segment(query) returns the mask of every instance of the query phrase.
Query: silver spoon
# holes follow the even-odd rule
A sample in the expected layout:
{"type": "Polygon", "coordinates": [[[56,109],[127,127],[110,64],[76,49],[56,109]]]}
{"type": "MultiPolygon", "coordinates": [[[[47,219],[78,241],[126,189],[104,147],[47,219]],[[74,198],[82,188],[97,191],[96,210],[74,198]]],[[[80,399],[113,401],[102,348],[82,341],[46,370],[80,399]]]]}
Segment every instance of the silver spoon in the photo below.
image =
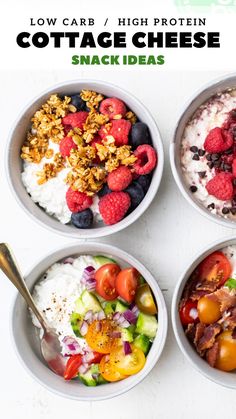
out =
{"type": "Polygon", "coordinates": [[[20,272],[14,257],[8,245],[4,243],[0,243],[0,268],[17,289],[25,300],[28,306],[33,312],[38,320],[43,330],[43,336],[41,340],[41,350],[43,357],[51,370],[58,375],[63,376],[65,369],[65,358],[61,354],[61,348],[59,340],[57,335],[54,329],[50,328],[45,321],[45,320],[36,306],[29,291],[23,278],[20,272]]]}

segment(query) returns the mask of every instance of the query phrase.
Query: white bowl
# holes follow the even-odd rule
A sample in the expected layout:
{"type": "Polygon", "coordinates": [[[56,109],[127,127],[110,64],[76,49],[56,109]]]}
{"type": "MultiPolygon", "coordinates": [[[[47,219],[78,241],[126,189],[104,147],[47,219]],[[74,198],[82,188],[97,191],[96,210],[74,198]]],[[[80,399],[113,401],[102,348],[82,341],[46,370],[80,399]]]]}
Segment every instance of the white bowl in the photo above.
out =
{"type": "Polygon", "coordinates": [[[75,381],[67,382],[52,372],[46,365],[41,355],[39,341],[28,310],[22,297],[18,294],[14,302],[11,318],[11,329],[14,345],[18,355],[23,364],[31,375],[41,384],[49,390],[61,396],[82,401],[92,401],[106,399],[119,395],[129,390],[143,380],[155,365],[161,354],[165,343],[167,331],[167,312],[164,299],[161,291],[157,283],[149,271],[138,261],[130,255],[120,249],[108,245],[89,242],[82,244],[73,244],[55,251],[49,254],[36,265],[32,269],[25,277],[28,287],[32,290],[36,282],[49,267],[56,262],[73,255],[88,254],[94,255],[101,254],[115,258],[120,265],[124,267],[131,265],[136,268],[149,284],[154,294],[158,307],[158,321],[159,325],[157,334],[149,353],[144,367],[139,373],[119,382],[102,385],[95,387],[86,387],[82,383],[75,381]]]}
{"type": "Polygon", "coordinates": [[[64,82],[49,88],[31,101],[20,114],[11,131],[6,156],[6,169],[10,186],[18,202],[28,214],[43,226],[65,236],[77,238],[92,238],[105,236],[119,231],[125,228],[131,224],[141,216],[151,203],[155,196],[160,184],[163,170],[164,158],[162,142],[158,128],[152,116],[143,104],[131,94],[116,86],[102,81],[86,80],[74,81],[64,82]],[[53,93],[64,94],[66,95],[75,94],[83,89],[91,89],[110,97],[115,96],[123,100],[132,111],[137,115],[140,120],[148,125],[154,146],[158,154],[158,165],[154,171],[151,183],[147,193],[143,200],[133,212],[116,224],[111,226],[99,226],[89,229],[78,229],[72,225],[65,225],[61,223],[55,218],[51,216],[31,199],[24,186],[21,179],[22,165],[22,160],[20,157],[20,150],[25,138],[26,133],[30,125],[30,120],[33,115],[49,97],[53,93]]]}
{"type": "Polygon", "coordinates": [[[172,301],[172,323],[175,336],[178,344],[181,350],[184,355],[192,365],[195,368],[203,375],[216,383],[229,388],[236,389],[236,372],[224,372],[211,367],[205,360],[200,357],[187,338],[180,320],[178,307],[185,286],[191,274],[202,260],[211,253],[215,251],[231,245],[236,244],[236,238],[230,239],[226,238],[217,241],[212,244],[207,246],[206,248],[196,255],[188,265],[182,274],[176,286],[172,301]]]}
{"type": "Polygon", "coordinates": [[[190,191],[184,179],[180,159],[180,150],[181,140],[186,126],[188,122],[199,107],[211,97],[228,89],[229,88],[236,88],[236,74],[218,79],[206,85],[193,95],[185,106],[177,123],[170,146],[170,160],[172,172],[175,180],[181,192],[185,198],[196,210],[209,219],[218,223],[226,227],[236,228],[236,222],[232,220],[224,218],[219,215],[213,214],[198,201],[190,191]]]}

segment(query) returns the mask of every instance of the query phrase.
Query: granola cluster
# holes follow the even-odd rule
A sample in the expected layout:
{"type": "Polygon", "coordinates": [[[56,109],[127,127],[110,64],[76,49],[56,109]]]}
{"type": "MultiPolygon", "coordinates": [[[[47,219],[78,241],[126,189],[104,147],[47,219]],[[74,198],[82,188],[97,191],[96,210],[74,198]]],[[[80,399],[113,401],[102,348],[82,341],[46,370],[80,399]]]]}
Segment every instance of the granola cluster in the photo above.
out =
{"type": "MultiPolygon", "coordinates": [[[[42,184],[46,182],[51,178],[56,177],[58,172],[66,167],[70,169],[65,180],[65,181],[72,189],[87,193],[87,195],[92,196],[101,189],[106,181],[107,174],[121,165],[128,166],[132,166],[137,159],[134,155],[129,145],[125,145],[117,147],[113,136],[109,135],[111,124],[108,116],[99,113],[98,108],[100,103],[104,98],[101,94],[87,90],[82,90],[80,96],[85,102],[90,111],[82,129],[78,128],[74,128],[65,135],[72,138],[77,147],[71,150],[69,156],[65,158],[59,153],[54,154],[53,148],[49,148],[49,141],[58,144],[65,136],[62,118],[71,112],[76,113],[76,107],[70,104],[71,99],[69,96],[62,99],[56,94],[52,95],[46,103],[42,105],[41,109],[35,113],[32,119],[32,126],[22,147],[21,158],[29,162],[40,163],[43,158],[50,159],[50,162],[44,163],[42,170],[37,172],[38,180],[38,184],[42,184]],[[104,140],[101,140],[101,144],[97,143],[95,148],[91,143],[101,127],[109,133],[104,140]]],[[[133,112],[128,111],[124,117],[132,123],[135,123],[137,119],[133,112]]]]}

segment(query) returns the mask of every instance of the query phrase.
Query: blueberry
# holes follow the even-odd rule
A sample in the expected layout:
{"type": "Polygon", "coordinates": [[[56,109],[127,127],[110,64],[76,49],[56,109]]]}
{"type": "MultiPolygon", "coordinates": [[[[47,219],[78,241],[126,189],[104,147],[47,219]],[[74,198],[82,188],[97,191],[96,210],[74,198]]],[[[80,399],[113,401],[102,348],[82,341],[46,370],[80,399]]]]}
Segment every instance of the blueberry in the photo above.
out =
{"type": "Polygon", "coordinates": [[[112,192],[109,188],[107,184],[104,184],[103,188],[96,194],[100,197],[101,197],[107,194],[112,192]]]}
{"type": "Polygon", "coordinates": [[[93,223],[93,212],[89,208],[85,210],[77,213],[72,213],[71,217],[71,221],[74,226],[78,228],[83,229],[91,228],[93,223]]]}
{"type": "Polygon", "coordinates": [[[149,188],[151,182],[152,176],[152,174],[148,174],[146,175],[142,175],[138,177],[137,181],[142,187],[145,194],[146,194],[149,188]]]}
{"type": "Polygon", "coordinates": [[[144,191],[141,185],[136,181],[135,181],[131,183],[125,190],[129,195],[131,199],[131,204],[130,211],[128,212],[132,212],[140,203],[143,199],[145,195],[144,191]]]}
{"type": "Polygon", "coordinates": [[[70,104],[71,104],[76,107],[77,111],[88,111],[89,113],[89,109],[86,105],[86,102],[82,100],[82,97],[81,99],[80,94],[76,94],[76,95],[71,96],[71,100],[70,104]]]}
{"type": "Polygon", "coordinates": [[[132,127],[131,132],[131,144],[134,149],[136,149],[139,145],[143,144],[147,144],[152,145],[151,135],[150,134],[148,126],[144,123],[140,122],[136,122],[132,127]]]}

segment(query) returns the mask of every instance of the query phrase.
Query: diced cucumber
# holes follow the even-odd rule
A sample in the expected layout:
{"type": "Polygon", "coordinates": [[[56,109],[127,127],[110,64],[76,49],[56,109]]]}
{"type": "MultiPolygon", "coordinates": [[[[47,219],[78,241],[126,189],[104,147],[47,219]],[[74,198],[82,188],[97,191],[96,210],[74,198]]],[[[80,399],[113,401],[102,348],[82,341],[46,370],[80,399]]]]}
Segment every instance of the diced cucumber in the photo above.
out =
{"type": "Polygon", "coordinates": [[[75,305],[75,312],[81,315],[82,317],[85,313],[85,310],[84,305],[81,299],[81,297],[80,297],[76,300],[75,305]]]}
{"type": "Polygon", "coordinates": [[[155,337],[157,332],[158,324],[156,317],[152,315],[145,314],[141,312],[140,312],[138,316],[137,322],[136,325],[136,333],[143,334],[150,338],[151,339],[155,337]]]}
{"type": "Polygon", "coordinates": [[[115,301],[109,301],[104,304],[103,309],[106,315],[112,314],[114,313],[116,308],[117,300],[113,300],[115,301]]]}
{"type": "Polygon", "coordinates": [[[97,384],[96,380],[93,378],[91,368],[85,373],[83,374],[80,373],[78,376],[81,381],[82,382],[87,386],[96,386],[97,384]]]}
{"type": "Polygon", "coordinates": [[[135,346],[143,351],[145,355],[147,354],[150,348],[151,344],[151,343],[148,337],[144,335],[138,335],[134,340],[133,342],[134,346],[135,346]]]}
{"type": "Polygon", "coordinates": [[[96,384],[103,384],[108,383],[108,381],[104,379],[100,372],[99,365],[100,364],[93,364],[91,367],[91,371],[92,375],[94,374],[98,377],[94,380],[98,383],[96,384]]]}
{"type": "Polygon", "coordinates": [[[91,310],[95,313],[101,311],[102,309],[101,305],[98,300],[96,296],[92,293],[87,291],[88,290],[84,290],[79,298],[76,300],[75,305],[75,309],[76,313],[83,315],[88,311],[91,310]]]}
{"type": "Polygon", "coordinates": [[[129,328],[122,328],[121,331],[121,339],[124,341],[133,342],[133,334],[129,328]]]}
{"type": "Polygon", "coordinates": [[[117,263],[114,259],[106,257],[107,256],[100,255],[96,255],[98,256],[94,256],[95,261],[101,265],[107,264],[109,263],[113,263],[117,264],[117,263]]]}
{"type": "Polygon", "coordinates": [[[118,299],[115,309],[116,312],[121,312],[121,313],[126,311],[128,308],[128,306],[124,303],[119,300],[118,299]]]}
{"type": "Polygon", "coordinates": [[[77,337],[82,337],[80,332],[80,328],[82,320],[82,319],[81,315],[75,312],[73,312],[72,314],[71,312],[70,320],[71,326],[74,333],[77,337]]]}

